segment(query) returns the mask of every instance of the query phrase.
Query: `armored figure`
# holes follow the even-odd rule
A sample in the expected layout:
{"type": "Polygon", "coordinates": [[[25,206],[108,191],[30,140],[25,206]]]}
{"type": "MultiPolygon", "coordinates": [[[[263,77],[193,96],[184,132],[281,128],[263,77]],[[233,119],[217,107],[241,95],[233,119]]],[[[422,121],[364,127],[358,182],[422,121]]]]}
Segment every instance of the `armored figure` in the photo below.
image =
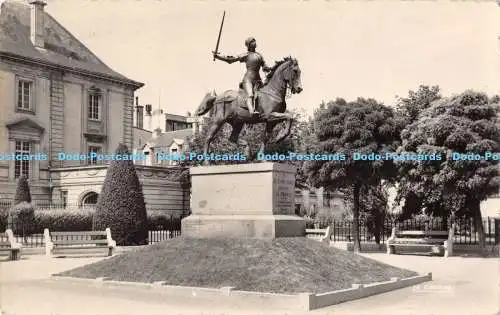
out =
{"type": "Polygon", "coordinates": [[[224,61],[230,64],[238,61],[246,63],[246,68],[247,70],[241,82],[241,86],[247,94],[247,104],[250,114],[254,115],[259,113],[255,111],[255,97],[254,92],[262,83],[260,72],[261,67],[264,72],[268,72],[272,69],[267,66],[262,55],[255,51],[257,46],[255,38],[249,37],[245,42],[248,51],[236,57],[232,56],[224,56],[217,52],[213,52],[214,58],[224,61]]]}

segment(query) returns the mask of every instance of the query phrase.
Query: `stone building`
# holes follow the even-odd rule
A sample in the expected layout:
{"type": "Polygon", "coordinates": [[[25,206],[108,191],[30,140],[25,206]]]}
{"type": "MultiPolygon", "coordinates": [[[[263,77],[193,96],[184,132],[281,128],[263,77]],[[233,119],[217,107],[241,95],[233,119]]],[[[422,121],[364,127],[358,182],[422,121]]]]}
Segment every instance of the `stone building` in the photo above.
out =
{"type": "Polygon", "coordinates": [[[194,117],[189,114],[186,116],[170,114],[158,109],[153,111],[151,105],[140,106],[136,98],[137,116],[134,127],[137,132],[133,139],[136,139],[134,150],[137,154],[143,154],[147,157],[141,161],[136,161],[136,164],[142,165],[165,166],[174,166],[179,163],[174,160],[164,160],[158,159],[158,154],[167,155],[172,155],[184,153],[192,137],[206,125],[206,118],[202,117],[194,117]],[[144,128],[140,128],[142,121],[144,128]],[[145,111],[140,110],[144,107],[145,111]]]}
{"type": "MultiPolygon", "coordinates": [[[[28,176],[34,201],[38,203],[53,202],[92,204],[96,202],[106,171],[106,164],[96,159],[61,159],[61,154],[113,153],[120,142],[126,144],[130,149],[134,148],[136,139],[141,137],[141,133],[133,128],[134,112],[138,113],[141,108],[134,108],[134,93],[145,84],[128,78],[110,68],[45,11],[46,2],[33,1],[28,5],[10,0],[1,3],[0,12],[0,199],[10,200],[14,196],[17,178],[22,175],[28,176]],[[13,154],[30,158],[15,160],[8,158],[13,154]]],[[[180,213],[186,210],[186,201],[190,197],[176,177],[179,170],[144,166],[138,166],[137,170],[143,186],[148,210],[170,210],[174,213],[180,213]]]]}

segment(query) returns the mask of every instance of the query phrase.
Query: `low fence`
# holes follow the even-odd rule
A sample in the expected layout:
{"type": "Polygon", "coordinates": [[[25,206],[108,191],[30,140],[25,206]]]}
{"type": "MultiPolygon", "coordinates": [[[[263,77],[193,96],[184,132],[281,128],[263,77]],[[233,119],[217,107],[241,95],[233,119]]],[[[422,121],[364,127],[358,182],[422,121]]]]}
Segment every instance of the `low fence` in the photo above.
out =
{"type": "Polygon", "coordinates": [[[155,231],[150,230],[148,238],[149,244],[153,244],[159,242],[176,238],[181,236],[181,231],[179,230],[171,230],[173,231],[165,230],[153,230],[155,231]]]}
{"type": "MultiPolygon", "coordinates": [[[[402,230],[424,230],[428,229],[439,230],[447,230],[448,222],[439,218],[427,219],[426,220],[415,218],[400,222],[396,222],[392,220],[386,220],[379,228],[380,232],[378,234],[380,244],[384,244],[391,235],[393,227],[402,230]]],[[[479,237],[473,220],[468,218],[456,218],[455,223],[454,240],[455,244],[473,245],[479,243],[479,237]]],[[[349,242],[353,241],[353,222],[345,220],[332,221],[318,224],[313,228],[323,229],[329,226],[333,229],[331,239],[334,242],[349,242]]],[[[485,233],[485,241],[486,245],[494,245],[500,243],[500,220],[494,218],[488,217],[483,219],[483,225],[485,233]]],[[[359,238],[361,242],[375,242],[376,238],[377,230],[373,224],[368,224],[360,220],[359,229],[359,238]]]]}
{"type": "MultiPolygon", "coordinates": [[[[15,233],[18,240],[26,247],[34,247],[43,246],[43,229],[46,228],[67,231],[75,230],[86,231],[92,231],[95,224],[93,213],[94,205],[56,204],[38,203],[34,202],[37,213],[41,214],[37,222],[37,227],[25,236],[22,227],[17,227],[15,233]],[[65,218],[51,221],[46,219],[48,213],[64,213],[78,214],[78,219],[63,217],[65,218]],[[72,221],[82,221],[77,224],[72,221]]],[[[360,220],[359,235],[361,242],[374,242],[385,243],[390,236],[393,227],[404,230],[422,230],[426,229],[447,230],[448,221],[440,218],[414,218],[399,222],[392,219],[387,219],[377,227],[374,223],[364,220],[360,220]]],[[[181,224],[181,218],[157,216],[148,216],[149,243],[152,244],[180,236],[181,224]]],[[[353,222],[349,220],[334,220],[330,218],[319,222],[307,220],[307,228],[323,229],[330,225],[333,229],[331,238],[332,242],[352,242],[353,222]]],[[[479,236],[476,230],[474,222],[471,218],[455,218],[455,228],[454,241],[456,244],[473,245],[479,243],[479,236]]],[[[500,244],[500,220],[488,217],[483,219],[486,245],[500,244]]],[[[0,217],[3,212],[4,218],[0,218],[0,229],[6,229],[5,210],[10,208],[11,201],[0,201],[0,217]]]]}
{"type": "MultiPolygon", "coordinates": [[[[148,233],[148,241],[149,245],[164,241],[165,241],[179,237],[181,236],[180,230],[175,230],[171,231],[167,230],[150,230],[148,233]]],[[[45,247],[44,236],[45,235],[38,233],[35,234],[25,235],[26,236],[18,235],[15,236],[17,242],[22,244],[23,248],[34,248],[45,247]]],[[[90,241],[90,236],[88,236],[88,237],[90,241]]],[[[68,237],[73,237],[72,235],[68,237]]],[[[85,238],[81,240],[86,240],[85,238]]]]}
{"type": "MultiPolygon", "coordinates": [[[[93,231],[95,226],[94,205],[62,204],[51,204],[44,202],[33,202],[35,210],[35,216],[28,225],[23,222],[13,222],[16,220],[9,220],[8,215],[8,211],[11,207],[13,201],[7,200],[0,200],[0,231],[10,227],[14,232],[17,242],[21,243],[25,248],[33,248],[45,246],[44,241],[43,230],[48,227],[50,230],[65,231],[93,231]]],[[[163,215],[160,212],[155,214],[148,214],[148,238],[149,244],[155,243],[175,238],[180,236],[181,222],[182,218],[178,217],[163,215]]]]}

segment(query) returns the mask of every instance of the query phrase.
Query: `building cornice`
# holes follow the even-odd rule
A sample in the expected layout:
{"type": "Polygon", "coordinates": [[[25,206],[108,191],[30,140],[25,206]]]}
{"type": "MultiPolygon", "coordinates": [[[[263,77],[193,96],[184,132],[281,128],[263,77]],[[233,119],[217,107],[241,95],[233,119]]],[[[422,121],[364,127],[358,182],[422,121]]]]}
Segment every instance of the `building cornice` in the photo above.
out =
{"type": "Polygon", "coordinates": [[[32,58],[28,58],[26,57],[4,52],[0,52],[0,58],[2,58],[13,61],[28,64],[40,66],[51,69],[52,70],[66,72],[92,78],[99,79],[132,87],[136,90],[144,86],[145,84],[137,81],[122,79],[115,77],[94,72],[81,69],[64,66],[59,65],[32,58]]]}
{"type": "Polygon", "coordinates": [[[54,167],[49,170],[52,172],[74,171],[95,170],[106,169],[108,168],[108,165],[104,165],[94,165],[84,166],[86,165],[78,166],[74,166],[54,167]]]}

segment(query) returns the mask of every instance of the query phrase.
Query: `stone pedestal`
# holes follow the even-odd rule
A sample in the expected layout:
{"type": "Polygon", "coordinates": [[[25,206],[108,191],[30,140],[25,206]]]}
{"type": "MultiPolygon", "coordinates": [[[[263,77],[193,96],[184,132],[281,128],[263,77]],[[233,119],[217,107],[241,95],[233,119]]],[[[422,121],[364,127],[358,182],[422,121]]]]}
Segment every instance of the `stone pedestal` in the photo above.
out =
{"type": "Polygon", "coordinates": [[[204,238],[226,236],[232,237],[267,238],[305,236],[305,221],[294,214],[295,167],[289,165],[274,163],[257,163],[251,164],[195,167],[190,169],[192,187],[191,188],[191,204],[192,214],[186,218],[182,220],[182,235],[186,237],[204,238]]]}

